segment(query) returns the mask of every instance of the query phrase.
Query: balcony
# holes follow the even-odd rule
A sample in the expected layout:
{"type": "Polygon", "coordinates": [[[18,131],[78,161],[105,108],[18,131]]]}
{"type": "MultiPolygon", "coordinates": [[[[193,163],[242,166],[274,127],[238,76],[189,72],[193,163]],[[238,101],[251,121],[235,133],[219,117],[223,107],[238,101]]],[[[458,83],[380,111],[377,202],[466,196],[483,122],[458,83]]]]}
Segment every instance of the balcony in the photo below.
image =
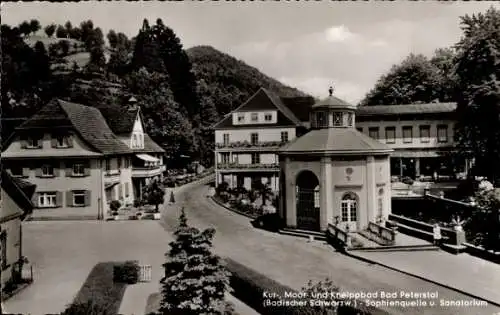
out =
{"type": "Polygon", "coordinates": [[[118,170],[105,170],[104,173],[105,182],[108,183],[115,182],[119,182],[120,180],[120,170],[116,169],[118,170]]]}
{"type": "Polygon", "coordinates": [[[132,177],[137,178],[147,178],[156,176],[160,175],[166,170],[166,166],[164,165],[156,165],[154,166],[133,166],[132,169],[132,177]]]}
{"type": "Polygon", "coordinates": [[[272,141],[252,143],[248,141],[237,141],[239,142],[221,143],[216,143],[216,149],[223,149],[220,151],[226,151],[224,150],[230,151],[235,149],[247,151],[258,151],[263,149],[270,150],[278,149],[289,142],[272,141]]]}
{"type": "Polygon", "coordinates": [[[242,171],[279,171],[280,167],[281,166],[277,163],[266,164],[262,163],[254,164],[248,164],[228,163],[219,163],[221,164],[217,164],[217,169],[220,170],[242,171]]]}

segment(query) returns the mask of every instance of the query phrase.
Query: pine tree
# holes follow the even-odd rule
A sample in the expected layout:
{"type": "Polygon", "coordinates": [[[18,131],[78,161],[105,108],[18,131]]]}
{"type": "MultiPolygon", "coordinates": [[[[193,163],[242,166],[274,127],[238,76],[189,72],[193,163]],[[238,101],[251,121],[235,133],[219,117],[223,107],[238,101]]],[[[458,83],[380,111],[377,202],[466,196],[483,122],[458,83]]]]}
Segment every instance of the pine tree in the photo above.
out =
{"type": "Polygon", "coordinates": [[[215,233],[215,229],[208,229],[202,232],[195,228],[188,225],[184,210],[182,208],[178,228],[175,233],[176,240],[170,243],[171,248],[167,255],[167,261],[163,266],[165,270],[165,277],[161,280],[162,286],[162,301],[159,313],[173,315],[226,314],[228,305],[225,299],[225,294],[229,289],[229,274],[221,263],[221,259],[211,252],[213,238],[215,233]]]}

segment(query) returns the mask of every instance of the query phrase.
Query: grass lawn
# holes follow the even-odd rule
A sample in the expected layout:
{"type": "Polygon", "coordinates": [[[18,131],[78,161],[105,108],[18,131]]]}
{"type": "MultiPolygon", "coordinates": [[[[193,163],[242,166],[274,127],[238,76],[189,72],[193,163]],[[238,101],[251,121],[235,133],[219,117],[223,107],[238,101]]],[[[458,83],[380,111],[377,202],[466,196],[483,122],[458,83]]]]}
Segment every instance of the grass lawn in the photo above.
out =
{"type": "Polygon", "coordinates": [[[121,263],[117,262],[103,262],[95,265],[88,277],[73,301],[75,303],[84,303],[91,302],[99,305],[106,309],[107,313],[112,314],[118,314],[119,310],[127,285],[126,283],[117,283],[113,281],[113,267],[121,263]]]}

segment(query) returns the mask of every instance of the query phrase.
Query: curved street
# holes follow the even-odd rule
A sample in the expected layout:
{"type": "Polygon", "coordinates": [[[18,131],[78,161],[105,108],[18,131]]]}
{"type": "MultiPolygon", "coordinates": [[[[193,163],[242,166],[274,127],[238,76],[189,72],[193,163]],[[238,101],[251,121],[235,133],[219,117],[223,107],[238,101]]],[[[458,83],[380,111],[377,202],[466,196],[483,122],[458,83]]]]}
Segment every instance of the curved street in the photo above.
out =
{"type": "Polygon", "coordinates": [[[216,229],[214,244],[216,253],[224,257],[229,257],[274,279],[298,290],[310,280],[322,280],[328,277],[344,291],[355,292],[415,292],[419,293],[430,292],[438,292],[438,298],[433,300],[437,306],[413,308],[394,307],[384,308],[392,314],[447,314],[451,315],[466,314],[486,314],[491,315],[500,312],[500,308],[491,305],[474,307],[439,307],[440,300],[457,301],[473,301],[470,297],[425,281],[384,268],[380,266],[363,262],[337,252],[329,245],[319,242],[310,243],[305,239],[263,231],[252,227],[248,218],[231,212],[212,201],[208,196],[208,185],[197,184],[187,187],[176,194],[177,203],[173,205],[164,204],[162,225],[169,232],[174,232],[182,205],[185,209],[189,224],[200,229],[211,227],[216,229]]]}

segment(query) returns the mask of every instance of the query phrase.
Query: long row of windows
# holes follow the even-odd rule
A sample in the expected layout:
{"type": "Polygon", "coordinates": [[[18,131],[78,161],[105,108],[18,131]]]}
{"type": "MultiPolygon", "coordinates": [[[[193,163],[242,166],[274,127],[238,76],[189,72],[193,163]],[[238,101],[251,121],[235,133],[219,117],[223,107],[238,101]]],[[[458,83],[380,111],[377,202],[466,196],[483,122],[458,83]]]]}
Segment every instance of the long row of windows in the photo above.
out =
{"type": "MultiPolygon", "coordinates": [[[[251,144],[255,144],[254,145],[259,143],[259,134],[257,133],[251,133],[250,136],[250,140],[251,144]]],[[[284,131],[280,133],[281,142],[288,142],[289,138],[289,135],[287,131],[284,131]]],[[[224,133],[223,136],[223,143],[226,145],[230,143],[230,134],[228,133],[224,133]]]]}
{"type": "MultiPolygon", "coordinates": [[[[90,175],[90,168],[88,164],[82,163],[73,163],[66,168],[65,175],[67,177],[81,177],[90,175]]],[[[54,165],[47,164],[40,167],[41,168],[37,168],[35,172],[37,177],[52,177],[56,176],[55,168],[54,165]]],[[[19,166],[15,166],[10,168],[11,175],[18,177],[27,176],[26,172],[24,171],[28,169],[19,166]]]]}
{"type": "MultiPolygon", "coordinates": [[[[430,143],[431,125],[420,125],[419,128],[419,138],[421,143],[430,143]]],[[[446,143],[449,141],[448,136],[448,125],[437,125],[437,139],[439,143],[446,143]]],[[[402,137],[403,143],[413,143],[414,136],[413,133],[413,126],[402,126],[402,137]]],[[[396,127],[391,126],[389,127],[385,127],[385,137],[386,143],[391,144],[396,143],[396,127]]],[[[371,138],[379,140],[381,139],[380,131],[380,127],[368,127],[368,134],[371,138]]],[[[363,132],[363,127],[357,127],[358,131],[363,132]]]]}
{"type": "MultiPolygon", "coordinates": [[[[69,148],[73,146],[72,141],[72,139],[70,135],[52,135],[51,143],[51,147],[54,148],[69,148]]],[[[33,136],[26,139],[22,142],[22,148],[31,149],[38,149],[43,148],[43,141],[42,137],[39,137],[33,136]]]]}
{"type": "MultiPolygon", "coordinates": [[[[223,164],[235,163],[238,164],[238,155],[233,155],[233,161],[230,161],[230,153],[228,152],[222,152],[224,153],[219,153],[221,154],[221,158],[220,163],[223,164]]],[[[251,164],[260,164],[261,162],[261,154],[259,153],[251,153],[251,164]]],[[[278,160],[278,159],[276,156],[276,160],[278,160]]]]}
{"type": "MultiPolygon", "coordinates": [[[[37,192],[35,200],[37,208],[48,208],[63,207],[63,192],[59,191],[53,191],[51,192],[37,192]]],[[[66,206],[73,207],[80,207],[89,206],[91,202],[90,200],[91,192],[88,190],[71,190],[66,192],[66,206]]]]}
{"type": "MultiPolygon", "coordinates": [[[[256,123],[259,121],[259,117],[258,113],[254,112],[252,113],[250,113],[250,120],[252,123],[256,123]]],[[[245,113],[238,113],[237,116],[237,122],[240,123],[245,123],[245,113]]],[[[272,113],[264,113],[264,118],[265,122],[270,122],[273,120],[273,116],[272,113]]]]}

